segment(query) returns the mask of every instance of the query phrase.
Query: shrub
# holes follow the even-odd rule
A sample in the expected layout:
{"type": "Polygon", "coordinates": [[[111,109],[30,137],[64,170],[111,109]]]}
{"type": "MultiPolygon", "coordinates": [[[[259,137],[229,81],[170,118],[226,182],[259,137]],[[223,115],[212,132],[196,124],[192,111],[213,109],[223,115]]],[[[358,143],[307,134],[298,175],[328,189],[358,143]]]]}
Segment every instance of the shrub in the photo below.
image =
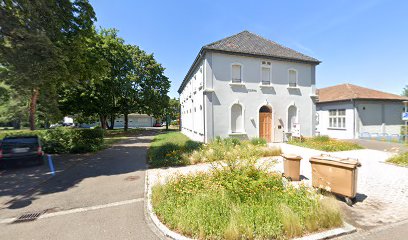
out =
{"type": "Polygon", "coordinates": [[[202,143],[190,140],[186,136],[179,132],[172,132],[168,133],[162,134],[156,136],[149,150],[149,162],[152,167],[159,167],[178,166],[208,162],[235,160],[236,157],[247,160],[253,158],[256,160],[262,157],[277,156],[281,154],[280,148],[269,148],[262,144],[262,140],[256,141],[254,145],[251,141],[242,141],[237,138],[227,138],[223,139],[219,137],[215,138],[212,142],[204,145],[202,143]]]}
{"type": "Polygon", "coordinates": [[[157,185],[153,187],[152,202],[154,210],[160,220],[170,228],[190,237],[202,239],[286,239],[321,230],[336,227],[342,225],[342,217],[336,202],[331,199],[323,198],[313,190],[302,185],[298,188],[283,185],[281,174],[272,173],[258,168],[251,163],[237,163],[239,167],[233,168],[218,168],[208,173],[198,173],[194,175],[186,175],[176,176],[164,185],[157,185]]]}
{"type": "Polygon", "coordinates": [[[256,145],[265,146],[267,145],[267,141],[265,139],[261,138],[252,138],[251,140],[251,144],[256,145]]]}
{"type": "Polygon", "coordinates": [[[408,152],[406,152],[401,154],[400,154],[390,158],[386,161],[388,162],[403,166],[407,166],[408,168],[408,152]]]}
{"type": "Polygon", "coordinates": [[[104,130],[100,129],[74,129],[61,127],[55,129],[30,131],[26,130],[18,131],[9,131],[2,137],[9,136],[37,136],[41,139],[43,146],[44,151],[47,153],[80,153],[97,151],[101,148],[103,144],[104,130]]]}
{"type": "Polygon", "coordinates": [[[319,150],[324,151],[330,152],[339,151],[345,151],[359,149],[363,149],[360,145],[350,142],[332,139],[327,136],[318,136],[310,138],[293,139],[287,142],[290,144],[319,150]]]}

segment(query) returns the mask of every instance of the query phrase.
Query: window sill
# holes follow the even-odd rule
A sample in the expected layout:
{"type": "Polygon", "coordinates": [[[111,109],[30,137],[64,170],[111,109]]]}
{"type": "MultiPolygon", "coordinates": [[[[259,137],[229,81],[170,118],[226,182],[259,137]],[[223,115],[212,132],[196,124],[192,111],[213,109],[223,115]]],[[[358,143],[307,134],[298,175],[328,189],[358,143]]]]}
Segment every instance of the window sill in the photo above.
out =
{"type": "Polygon", "coordinates": [[[274,87],[271,83],[270,85],[259,84],[259,87],[264,88],[273,88],[274,87]]]}
{"type": "Polygon", "coordinates": [[[247,135],[247,133],[245,132],[232,132],[231,134],[231,132],[227,135],[247,135]]]}
{"type": "Polygon", "coordinates": [[[245,86],[245,84],[243,83],[236,83],[230,82],[229,85],[232,86],[245,86]]]}
{"type": "Polygon", "coordinates": [[[330,127],[326,129],[331,130],[336,130],[345,131],[348,129],[344,128],[340,128],[330,127]]]}
{"type": "Polygon", "coordinates": [[[206,93],[210,93],[214,92],[214,89],[208,88],[206,90],[205,88],[203,92],[206,93]]]}
{"type": "Polygon", "coordinates": [[[294,87],[288,86],[287,89],[299,89],[299,87],[294,87]]]}

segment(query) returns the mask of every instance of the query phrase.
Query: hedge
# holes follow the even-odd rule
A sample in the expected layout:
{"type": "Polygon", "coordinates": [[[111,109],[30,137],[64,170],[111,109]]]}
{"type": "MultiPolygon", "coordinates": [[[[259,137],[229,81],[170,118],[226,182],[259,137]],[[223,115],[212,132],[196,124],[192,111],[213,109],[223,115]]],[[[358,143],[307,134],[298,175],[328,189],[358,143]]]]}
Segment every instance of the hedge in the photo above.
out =
{"type": "Polygon", "coordinates": [[[0,132],[0,140],[7,136],[37,136],[41,139],[43,146],[43,150],[47,153],[78,153],[93,152],[98,150],[102,148],[104,140],[104,130],[100,129],[78,129],[66,128],[63,127],[54,129],[46,130],[37,130],[33,131],[25,130],[11,131],[7,131],[3,133],[0,132]]]}

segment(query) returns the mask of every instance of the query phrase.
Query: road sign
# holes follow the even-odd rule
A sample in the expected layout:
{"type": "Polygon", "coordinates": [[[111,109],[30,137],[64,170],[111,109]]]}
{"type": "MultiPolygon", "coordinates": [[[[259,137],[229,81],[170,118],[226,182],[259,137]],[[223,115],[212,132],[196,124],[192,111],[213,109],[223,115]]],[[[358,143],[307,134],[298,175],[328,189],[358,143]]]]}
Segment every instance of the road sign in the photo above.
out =
{"type": "Polygon", "coordinates": [[[402,115],[402,120],[404,121],[408,121],[408,112],[403,112],[402,115]]]}

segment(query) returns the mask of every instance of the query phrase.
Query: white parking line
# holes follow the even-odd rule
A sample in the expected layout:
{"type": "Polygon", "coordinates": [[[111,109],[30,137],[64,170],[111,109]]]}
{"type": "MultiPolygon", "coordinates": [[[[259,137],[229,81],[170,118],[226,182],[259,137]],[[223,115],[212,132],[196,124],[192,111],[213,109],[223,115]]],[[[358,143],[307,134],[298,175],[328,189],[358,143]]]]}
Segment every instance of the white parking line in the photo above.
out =
{"type": "MultiPolygon", "coordinates": [[[[107,208],[112,207],[125,205],[134,203],[138,202],[142,202],[145,198],[139,198],[135,199],[127,200],[116,202],[100,205],[90,206],[88,207],[78,208],[62,211],[50,213],[46,213],[37,218],[38,219],[44,219],[57,216],[61,216],[71,214],[85,212],[90,211],[107,208]]],[[[0,220],[0,224],[8,224],[13,222],[18,219],[16,218],[5,218],[7,219],[2,219],[0,220]]]]}

